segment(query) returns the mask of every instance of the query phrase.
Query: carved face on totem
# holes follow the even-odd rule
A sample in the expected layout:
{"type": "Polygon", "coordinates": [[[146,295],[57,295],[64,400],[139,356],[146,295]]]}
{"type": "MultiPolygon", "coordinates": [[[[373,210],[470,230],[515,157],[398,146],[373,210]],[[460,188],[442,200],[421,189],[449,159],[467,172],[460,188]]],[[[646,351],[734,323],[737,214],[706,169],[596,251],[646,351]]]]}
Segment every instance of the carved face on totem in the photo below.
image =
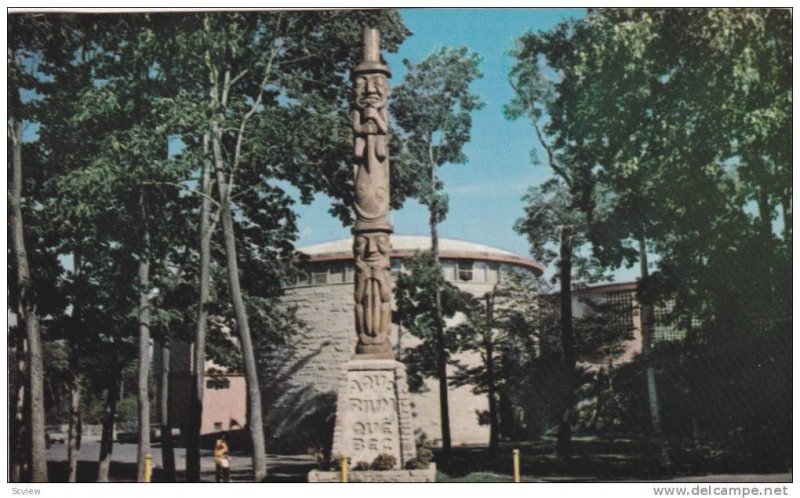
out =
{"type": "Polygon", "coordinates": [[[387,79],[385,75],[381,73],[368,73],[359,75],[355,80],[354,88],[355,90],[355,101],[357,106],[363,109],[370,107],[377,109],[383,108],[389,96],[389,88],[387,79]]]}
{"type": "Polygon", "coordinates": [[[391,248],[389,235],[385,233],[380,232],[373,234],[356,236],[353,249],[354,256],[361,259],[366,262],[373,262],[378,261],[384,257],[389,255],[391,248]]]}

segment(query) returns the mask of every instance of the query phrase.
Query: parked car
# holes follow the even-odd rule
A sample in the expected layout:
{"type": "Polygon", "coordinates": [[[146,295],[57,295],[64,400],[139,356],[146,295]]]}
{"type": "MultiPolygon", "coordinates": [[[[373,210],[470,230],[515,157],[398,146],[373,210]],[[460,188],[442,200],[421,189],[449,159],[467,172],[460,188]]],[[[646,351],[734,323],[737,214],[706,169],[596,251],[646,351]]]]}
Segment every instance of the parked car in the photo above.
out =
{"type": "Polygon", "coordinates": [[[62,430],[60,426],[55,425],[53,426],[45,426],[46,443],[46,447],[49,447],[53,444],[65,444],[67,437],[66,433],[62,430]]]}

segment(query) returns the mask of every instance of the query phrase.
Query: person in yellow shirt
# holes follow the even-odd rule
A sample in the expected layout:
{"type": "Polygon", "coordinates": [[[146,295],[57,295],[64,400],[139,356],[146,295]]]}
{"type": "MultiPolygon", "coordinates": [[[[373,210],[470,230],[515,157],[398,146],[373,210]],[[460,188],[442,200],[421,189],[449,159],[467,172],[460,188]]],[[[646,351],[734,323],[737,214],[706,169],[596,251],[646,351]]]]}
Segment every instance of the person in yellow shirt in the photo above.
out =
{"type": "Polygon", "coordinates": [[[216,482],[230,482],[230,462],[228,454],[229,450],[226,440],[225,434],[223,432],[216,441],[214,451],[214,456],[216,467],[216,482]]]}

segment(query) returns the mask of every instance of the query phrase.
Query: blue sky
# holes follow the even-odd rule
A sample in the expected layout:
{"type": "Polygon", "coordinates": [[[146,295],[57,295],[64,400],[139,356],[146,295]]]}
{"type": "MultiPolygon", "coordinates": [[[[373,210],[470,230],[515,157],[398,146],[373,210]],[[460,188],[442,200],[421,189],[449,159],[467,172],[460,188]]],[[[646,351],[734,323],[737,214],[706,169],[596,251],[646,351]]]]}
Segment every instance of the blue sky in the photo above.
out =
{"type": "MultiPolygon", "coordinates": [[[[444,166],[439,170],[451,203],[447,218],[440,226],[440,236],[485,244],[509,250],[522,255],[529,255],[527,240],[513,231],[514,222],[522,215],[523,203],[521,199],[528,187],[540,183],[551,175],[549,167],[531,162],[531,150],[540,158],[546,157],[535,139],[531,125],[527,120],[509,121],[503,115],[503,108],[514,96],[506,76],[515,62],[507,53],[514,45],[515,39],[527,31],[548,30],[564,19],[585,17],[585,9],[399,9],[404,21],[413,33],[395,54],[383,53],[393,72],[390,83],[395,85],[403,80],[403,58],[419,61],[440,47],[453,47],[463,45],[482,56],[481,69],[485,76],[471,85],[472,91],[480,95],[487,105],[473,114],[472,141],[465,146],[468,163],[444,166]]],[[[349,237],[351,233],[327,213],[331,201],[320,194],[310,206],[295,206],[300,216],[300,238],[297,243],[298,247],[349,237]]],[[[415,201],[407,201],[403,209],[392,212],[392,220],[397,234],[429,234],[426,208],[415,201]]],[[[632,278],[633,274],[624,270],[616,275],[618,280],[623,277],[632,278]]]]}

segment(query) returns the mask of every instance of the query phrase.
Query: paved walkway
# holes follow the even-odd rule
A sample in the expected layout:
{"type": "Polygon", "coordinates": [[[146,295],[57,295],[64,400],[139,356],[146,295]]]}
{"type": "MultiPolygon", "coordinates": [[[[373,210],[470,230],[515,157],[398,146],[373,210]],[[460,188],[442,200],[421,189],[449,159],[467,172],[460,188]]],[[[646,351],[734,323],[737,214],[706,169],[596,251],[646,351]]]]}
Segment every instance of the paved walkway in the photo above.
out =
{"type": "MultiPolygon", "coordinates": [[[[267,455],[268,482],[304,482],[308,472],[316,466],[313,457],[305,455],[267,455]]],[[[135,473],[137,445],[114,443],[110,476],[111,481],[122,481],[131,480],[128,476],[131,472],[135,473]]],[[[79,475],[85,475],[87,480],[96,474],[96,463],[99,459],[100,445],[98,441],[84,441],[78,455],[79,465],[79,475]]],[[[234,450],[231,454],[231,481],[252,482],[252,465],[250,456],[239,453],[234,450]]],[[[215,466],[212,450],[201,450],[201,480],[211,482],[215,481],[215,466]]],[[[47,458],[51,466],[64,467],[64,473],[67,457],[67,449],[65,444],[56,444],[47,449],[47,458]]],[[[175,448],[176,472],[180,481],[184,477],[185,467],[186,448],[175,448]]],[[[153,457],[154,479],[158,478],[163,465],[160,446],[153,446],[151,452],[153,457]]]]}
{"type": "MultiPolygon", "coordinates": [[[[306,477],[309,471],[316,467],[314,459],[307,455],[268,455],[267,461],[268,469],[267,482],[306,482],[306,477]]],[[[648,481],[646,482],[688,483],[792,483],[792,471],[785,473],[761,474],[714,474],[699,476],[685,476],[671,479],[648,481]]],[[[119,481],[130,480],[131,470],[135,475],[136,453],[136,444],[120,444],[114,443],[111,480],[119,481]]],[[[231,455],[231,481],[236,482],[252,482],[252,469],[250,456],[233,451],[231,455]]],[[[98,461],[100,445],[98,441],[85,441],[79,453],[80,470],[82,466],[94,465],[98,461]]],[[[527,481],[550,482],[607,482],[595,476],[525,476],[527,481]]],[[[201,455],[201,480],[211,482],[215,481],[215,467],[212,450],[202,450],[201,455]]],[[[67,454],[66,445],[52,445],[47,451],[47,458],[51,463],[65,467],[67,454]]],[[[179,482],[184,477],[186,448],[175,448],[176,469],[179,482]]],[[[160,447],[154,445],[152,452],[156,479],[163,467],[160,447]]],[[[96,470],[87,469],[87,479],[96,474],[96,470]]]]}

